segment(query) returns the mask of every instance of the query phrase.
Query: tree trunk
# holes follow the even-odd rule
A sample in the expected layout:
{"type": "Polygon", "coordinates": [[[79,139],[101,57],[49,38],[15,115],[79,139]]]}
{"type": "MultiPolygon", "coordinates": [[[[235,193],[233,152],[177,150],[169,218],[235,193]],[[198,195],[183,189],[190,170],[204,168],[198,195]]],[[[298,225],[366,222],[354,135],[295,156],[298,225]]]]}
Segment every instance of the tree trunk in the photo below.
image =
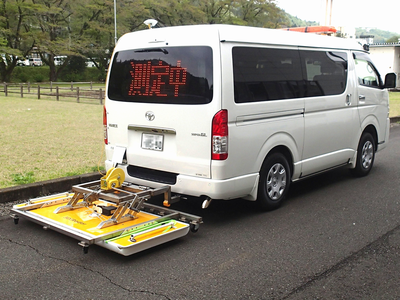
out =
{"type": "Polygon", "coordinates": [[[11,80],[11,76],[13,71],[15,67],[15,65],[13,64],[9,65],[5,65],[3,62],[4,65],[0,66],[0,74],[1,82],[10,82],[11,80]]]}
{"type": "Polygon", "coordinates": [[[54,81],[53,82],[57,81],[58,75],[56,71],[56,67],[55,66],[54,61],[53,59],[52,63],[49,64],[50,69],[49,73],[49,77],[50,81],[54,81]]]}
{"type": "Polygon", "coordinates": [[[53,82],[57,81],[58,75],[55,64],[54,59],[54,54],[49,54],[48,60],[49,70],[49,80],[53,82]]]}

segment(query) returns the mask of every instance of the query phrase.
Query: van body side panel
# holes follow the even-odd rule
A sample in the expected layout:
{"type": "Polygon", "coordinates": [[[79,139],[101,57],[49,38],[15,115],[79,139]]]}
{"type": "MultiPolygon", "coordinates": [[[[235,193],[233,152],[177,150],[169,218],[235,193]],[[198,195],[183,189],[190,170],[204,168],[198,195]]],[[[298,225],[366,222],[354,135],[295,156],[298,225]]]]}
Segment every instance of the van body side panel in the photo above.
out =
{"type": "MultiPolygon", "coordinates": [[[[251,109],[248,104],[237,105],[229,110],[235,121],[229,128],[230,135],[229,144],[230,149],[229,156],[224,169],[225,174],[233,174],[238,175],[243,172],[248,173],[258,173],[268,153],[274,148],[280,146],[286,147],[292,155],[293,162],[299,162],[303,146],[304,128],[303,105],[303,100],[296,100],[278,101],[267,103],[258,103],[254,111],[255,103],[251,109]],[[254,115],[255,110],[260,113],[254,115]]],[[[223,178],[223,172],[219,175],[223,178]]]]}
{"type": "Polygon", "coordinates": [[[365,128],[368,124],[373,124],[377,130],[378,138],[378,145],[385,142],[387,127],[386,125],[388,117],[388,107],[389,99],[387,90],[380,89],[374,88],[370,88],[363,86],[358,86],[358,96],[362,96],[359,102],[359,108],[358,110],[361,122],[362,122],[362,128],[365,128]]]}
{"type": "MultiPolygon", "coordinates": [[[[283,146],[289,149],[294,163],[300,160],[303,146],[304,132],[304,99],[296,99],[267,100],[262,98],[257,102],[235,103],[235,82],[234,74],[248,68],[257,68],[257,63],[262,63],[263,51],[258,58],[251,55],[236,56],[236,70],[234,70],[233,53],[234,49],[243,49],[244,53],[255,51],[254,48],[265,48],[265,45],[245,45],[238,43],[225,42],[221,44],[223,82],[222,80],[222,88],[224,92],[222,96],[222,106],[228,110],[229,116],[229,155],[222,169],[212,168],[214,177],[221,178],[243,174],[258,174],[266,157],[271,150],[278,146],[283,146]]],[[[253,79],[244,74],[243,84],[250,87],[263,77],[257,76],[253,79]]],[[[236,85],[240,80],[240,73],[236,78],[236,85]]],[[[291,50],[297,47],[286,47],[291,50]]],[[[273,48],[271,45],[266,47],[273,48]]]]}
{"type": "Polygon", "coordinates": [[[356,93],[358,100],[358,111],[361,124],[361,129],[364,130],[368,125],[372,125],[375,127],[377,134],[377,143],[382,146],[378,147],[378,150],[383,149],[388,141],[388,132],[390,125],[388,113],[389,113],[389,98],[388,91],[382,88],[383,83],[380,74],[366,53],[357,52],[353,52],[355,71],[355,79],[357,84],[356,93]]]}
{"type": "Polygon", "coordinates": [[[339,165],[348,163],[353,156],[357,148],[358,139],[357,138],[360,128],[357,107],[344,108],[344,104],[346,96],[330,96],[326,98],[314,99],[311,103],[311,99],[306,99],[305,127],[306,129],[304,146],[302,176],[306,176],[324,169],[328,169],[339,165]],[[327,100],[331,104],[336,103],[337,107],[328,107],[327,100]]]}
{"type": "Polygon", "coordinates": [[[357,148],[360,132],[360,121],[358,117],[356,91],[354,84],[354,70],[348,62],[351,58],[350,53],[342,50],[332,51],[320,50],[316,59],[324,59],[321,61],[315,61],[313,67],[318,75],[314,76],[313,80],[320,85],[325,95],[317,97],[305,98],[305,136],[303,158],[302,176],[306,176],[320,171],[326,169],[349,163],[352,159],[357,148]],[[325,65],[330,62],[330,66],[325,65]]]}

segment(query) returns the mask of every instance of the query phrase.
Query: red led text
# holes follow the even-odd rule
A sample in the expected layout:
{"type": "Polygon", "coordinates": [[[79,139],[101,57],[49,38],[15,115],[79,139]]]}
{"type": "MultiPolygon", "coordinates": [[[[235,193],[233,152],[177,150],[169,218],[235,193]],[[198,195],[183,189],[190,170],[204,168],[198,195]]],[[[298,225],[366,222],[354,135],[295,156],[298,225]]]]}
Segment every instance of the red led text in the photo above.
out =
{"type": "Polygon", "coordinates": [[[186,84],[187,76],[187,69],[182,67],[181,66],[181,61],[177,61],[177,66],[174,67],[167,65],[162,61],[158,61],[158,64],[153,64],[149,61],[146,63],[137,63],[131,62],[132,69],[130,73],[132,79],[129,90],[128,95],[133,96],[137,95],[140,96],[155,96],[164,97],[173,94],[174,97],[178,97],[179,93],[179,87],[186,84]]]}

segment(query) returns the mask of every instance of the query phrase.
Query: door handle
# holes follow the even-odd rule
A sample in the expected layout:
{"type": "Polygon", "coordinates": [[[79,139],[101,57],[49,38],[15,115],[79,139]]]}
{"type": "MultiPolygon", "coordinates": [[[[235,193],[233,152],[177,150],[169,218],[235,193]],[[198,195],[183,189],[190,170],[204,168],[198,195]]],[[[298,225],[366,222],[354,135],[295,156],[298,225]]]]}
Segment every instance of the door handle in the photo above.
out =
{"type": "Polygon", "coordinates": [[[346,97],[346,101],[345,102],[346,106],[350,106],[351,104],[351,94],[347,94],[346,97]]]}
{"type": "Polygon", "coordinates": [[[365,101],[366,98],[365,95],[359,95],[359,100],[361,101],[365,101]]]}

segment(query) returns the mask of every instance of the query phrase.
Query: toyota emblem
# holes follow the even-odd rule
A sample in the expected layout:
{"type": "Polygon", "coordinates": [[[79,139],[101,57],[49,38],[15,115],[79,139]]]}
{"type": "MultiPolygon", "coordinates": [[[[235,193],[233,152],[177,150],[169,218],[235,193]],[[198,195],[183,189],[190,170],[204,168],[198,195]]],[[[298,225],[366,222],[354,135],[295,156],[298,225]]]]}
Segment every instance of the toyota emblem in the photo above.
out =
{"type": "Polygon", "coordinates": [[[149,111],[148,110],[145,114],[145,118],[149,121],[153,121],[155,118],[155,116],[153,112],[149,111]]]}

